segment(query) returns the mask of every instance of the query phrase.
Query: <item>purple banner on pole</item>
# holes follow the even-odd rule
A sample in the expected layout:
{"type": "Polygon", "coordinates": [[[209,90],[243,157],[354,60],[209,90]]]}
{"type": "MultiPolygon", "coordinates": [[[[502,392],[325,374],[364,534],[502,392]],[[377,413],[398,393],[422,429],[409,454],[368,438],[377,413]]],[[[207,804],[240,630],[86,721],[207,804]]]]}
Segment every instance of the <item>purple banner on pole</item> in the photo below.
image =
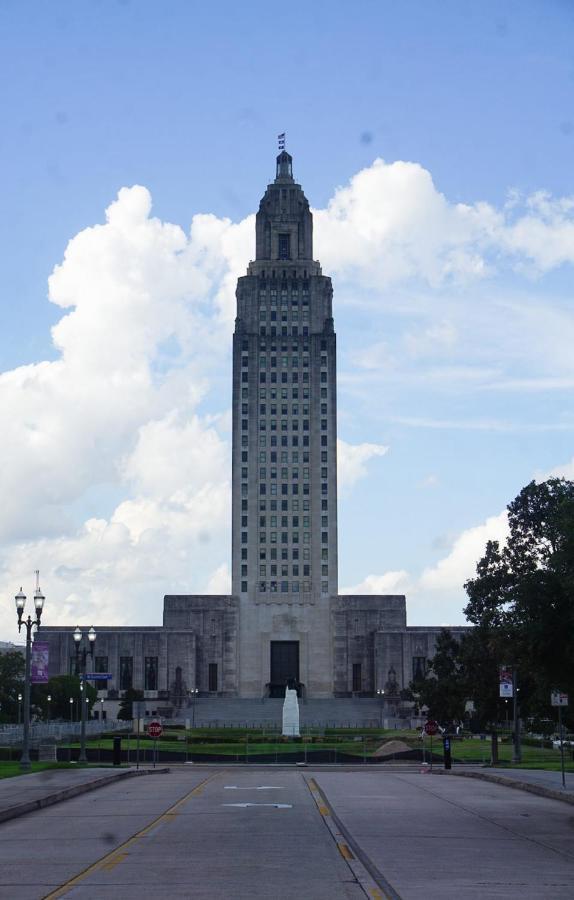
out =
{"type": "Polygon", "coordinates": [[[34,641],[31,650],[31,683],[38,684],[43,684],[48,683],[49,679],[48,674],[49,650],[49,642],[34,641]]]}

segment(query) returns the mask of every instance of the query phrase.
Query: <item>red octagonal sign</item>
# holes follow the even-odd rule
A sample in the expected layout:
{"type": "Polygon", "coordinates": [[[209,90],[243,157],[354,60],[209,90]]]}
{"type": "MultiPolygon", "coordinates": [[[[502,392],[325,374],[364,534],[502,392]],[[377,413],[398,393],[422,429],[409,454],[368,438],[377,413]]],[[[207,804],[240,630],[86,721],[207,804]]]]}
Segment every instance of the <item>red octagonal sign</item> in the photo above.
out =
{"type": "Polygon", "coordinates": [[[151,720],[148,725],[148,735],[153,738],[158,738],[162,736],[163,730],[162,723],[158,720],[151,720]]]}
{"type": "Polygon", "coordinates": [[[437,721],[433,720],[427,720],[424,726],[424,730],[427,735],[432,736],[436,735],[439,730],[439,725],[437,721]]]}

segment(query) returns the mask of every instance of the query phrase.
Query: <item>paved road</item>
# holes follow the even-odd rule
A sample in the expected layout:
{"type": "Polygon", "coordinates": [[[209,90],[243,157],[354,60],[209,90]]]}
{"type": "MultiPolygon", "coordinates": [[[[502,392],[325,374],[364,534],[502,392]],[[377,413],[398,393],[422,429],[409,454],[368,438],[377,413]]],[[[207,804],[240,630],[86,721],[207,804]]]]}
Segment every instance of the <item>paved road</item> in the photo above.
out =
{"type": "Polygon", "coordinates": [[[171,898],[314,900],[359,900],[389,897],[405,900],[465,898],[570,898],[574,896],[574,815],[569,805],[486,782],[403,772],[334,772],[264,768],[215,770],[182,768],[167,774],[124,781],[0,825],[0,900],[35,900],[60,897],[129,900],[150,893],[171,898]],[[370,876],[379,877],[378,890],[370,876]],[[386,882],[395,890],[385,894],[386,882]]]}
{"type": "Polygon", "coordinates": [[[299,772],[247,771],[209,772],[186,769],[166,775],[137,779],[105,788],[0,826],[0,899],[7,900],[66,897],[75,898],[139,898],[152,891],[171,898],[279,898],[287,900],[359,900],[365,896],[324,823],[305,780],[299,772]],[[87,869],[76,881],[73,877],[87,869]],[[61,892],[56,888],[68,884],[61,892]]]}
{"type": "Polygon", "coordinates": [[[574,898],[574,819],[572,806],[495,784],[463,778],[415,774],[349,773],[344,776],[321,772],[314,777],[337,815],[361,848],[404,900],[434,899],[515,898],[574,898]]]}

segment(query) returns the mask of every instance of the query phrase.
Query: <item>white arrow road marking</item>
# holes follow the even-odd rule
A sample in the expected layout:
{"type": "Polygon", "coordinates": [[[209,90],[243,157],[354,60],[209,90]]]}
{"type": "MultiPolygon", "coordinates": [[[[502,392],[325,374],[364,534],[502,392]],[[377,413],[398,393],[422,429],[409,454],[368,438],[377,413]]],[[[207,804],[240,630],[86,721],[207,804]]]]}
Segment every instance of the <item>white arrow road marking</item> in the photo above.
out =
{"type": "Polygon", "coordinates": [[[272,786],[266,785],[254,787],[252,786],[244,786],[240,787],[233,785],[226,785],[223,789],[230,790],[268,790],[283,789],[284,786],[272,786]]]}
{"type": "Polygon", "coordinates": [[[229,807],[241,808],[256,807],[271,807],[279,809],[292,808],[292,804],[272,803],[256,803],[246,802],[244,803],[228,803],[222,804],[222,806],[229,807]]]}

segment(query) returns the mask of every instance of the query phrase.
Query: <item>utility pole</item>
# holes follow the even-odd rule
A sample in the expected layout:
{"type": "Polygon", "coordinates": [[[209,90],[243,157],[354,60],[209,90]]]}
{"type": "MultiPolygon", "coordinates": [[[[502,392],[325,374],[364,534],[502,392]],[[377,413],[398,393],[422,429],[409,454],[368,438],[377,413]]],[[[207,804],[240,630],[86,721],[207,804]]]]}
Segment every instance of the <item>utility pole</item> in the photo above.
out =
{"type": "Polygon", "coordinates": [[[512,764],[519,764],[522,760],[522,755],[520,735],[520,722],[518,696],[518,680],[516,666],[514,666],[512,672],[513,698],[513,745],[512,764]]]}

